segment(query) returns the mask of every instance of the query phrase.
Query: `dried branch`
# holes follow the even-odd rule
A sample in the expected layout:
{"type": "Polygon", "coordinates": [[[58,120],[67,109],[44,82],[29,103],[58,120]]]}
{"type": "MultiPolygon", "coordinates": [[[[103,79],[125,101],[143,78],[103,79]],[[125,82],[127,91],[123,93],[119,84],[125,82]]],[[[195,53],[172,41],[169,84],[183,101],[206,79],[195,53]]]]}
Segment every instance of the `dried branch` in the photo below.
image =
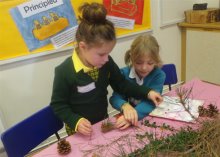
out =
{"type": "Polygon", "coordinates": [[[187,106],[187,103],[189,99],[189,97],[192,91],[193,87],[192,85],[189,89],[183,88],[185,87],[180,87],[176,89],[176,93],[180,100],[180,104],[184,107],[184,109],[193,119],[197,121],[197,118],[191,113],[189,107],[189,103],[187,106]]]}

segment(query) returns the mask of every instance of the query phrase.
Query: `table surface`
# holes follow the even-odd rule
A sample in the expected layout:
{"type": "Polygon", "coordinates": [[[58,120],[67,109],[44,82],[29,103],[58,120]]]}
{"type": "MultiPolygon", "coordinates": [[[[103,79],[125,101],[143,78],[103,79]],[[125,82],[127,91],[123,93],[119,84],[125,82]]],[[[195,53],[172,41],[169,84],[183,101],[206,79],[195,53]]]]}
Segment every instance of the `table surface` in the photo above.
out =
{"type": "MultiPolygon", "coordinates": [[[[102,133],[100,127],[101,129],[101,122],[93,125],[93,132],[91,137],[87,137],[77,133],[72,136],[67,137],[66,140],[70,143],[71,147],[71,152],[64,156],[69,157],[73,157],[71,156],[79,157],[83,156],[87,157],[91,157],[95,154],[102,156],[106,156],[110,157],[115,155],[119,155],[123,152],[127,154],[139,148],[143,148],[148,142],[147,140],[140,141],[136,138],[136,134],[143,134],[146,132],[155,132],[156,136],[165,136],[169,134],[169,130],[167,131],[163,131],[159,128],[152,128],[142,125],[143,120],[139,121],[139,127],[131,127],[127,129],[122,131],[115,129],[111,131],[106,133],[102,133]]],[[[190,97],[190,98],[194,99],[203,100],[204,102],[204,107],[210,104],[216,105],[220,110],[220,86],[202,81],[198,79],[193,79],[182,86],[187,89],[192,87],[192,91],[190,97]]],[[[160,118],[148,116],[144,120],[149,120],[150,123],[156,122],[157,125],[161,125],[165,124],[175,128],[176,131],[182,127],[189,126],[196,127],[196,123],[189,123],[178,121],[160,118]]],[[[57,148],[57,143],[55,143],[38,153],[33,156],[36,157],[61,157],[64,155],[59,155],[57,148]]],[[[172,96],[176,96],[175,89],[165,95],[172,96]]],[[[110,119],[114,124],[115,118],[110,119]]]]}

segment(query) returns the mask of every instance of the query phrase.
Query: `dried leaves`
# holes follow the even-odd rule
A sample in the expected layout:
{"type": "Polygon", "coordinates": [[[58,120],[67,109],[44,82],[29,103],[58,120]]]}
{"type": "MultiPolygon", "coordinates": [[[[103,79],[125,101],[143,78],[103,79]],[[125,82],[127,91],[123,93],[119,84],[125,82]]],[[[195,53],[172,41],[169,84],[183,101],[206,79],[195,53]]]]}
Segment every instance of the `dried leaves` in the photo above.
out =
{"type": "Polygon", "coordinates": [[[114,124],[108,119],[107,119],[103,121],[101,125],[101,131],[104,133],[108,132],[114,129],[115,129],[114,124]]]}

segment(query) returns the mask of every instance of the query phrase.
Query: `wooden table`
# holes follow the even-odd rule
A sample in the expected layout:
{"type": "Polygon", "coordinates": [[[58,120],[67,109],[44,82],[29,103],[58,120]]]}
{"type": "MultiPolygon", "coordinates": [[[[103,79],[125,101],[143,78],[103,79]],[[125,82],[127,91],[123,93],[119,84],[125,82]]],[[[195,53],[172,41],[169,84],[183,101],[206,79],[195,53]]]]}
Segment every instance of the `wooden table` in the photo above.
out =
{"type": "MultiPolygon", "coordinates": [[[[128,129],[121,131],[116,129],[106,133],[102,133],[100,129],[102,121],[92,126],[93,128],[93,133],[91,137],[83,136],[77,133],[75,135],[67,137],[66,140],[70,142],[71,146],[71,152],[65,157],[73,157],[71,156],[77,157],[86,156],[90,157],[95,154],[99,154],[101,156],[107,156],[109,157],[120,154],[122,150],[127,154],[139,148],[143,148],[149,141],[142,142],[138,142],[137,137],[136,139],[136,134],[143,134],[147,131],[156,131],[157,137],[165,133],[159,128],[151,128],[141,125],[142,121],[139,122],[139,127],[131,127],[128,129]]],[[[204,107],[211,103],[217,105],[220,110],[220,86],[201,81],[198,79],[194,79],[183,85],[184,88],[188,88],[193,87],[190,97],[194,99],[204,100],[204,107]]],[[[159,118],[147,116],[144,120],[149,120],[149,122],[156,122],[157,125],[161,125],[164,123],[178,129],[185,126],[193,126],[197,125],[194,123],[189,123],[159,118]]],[[[36,157],[62,157],[62,155],[59,155],[57,151],[57,142],[38,153],[33,156],[36,157]]],[[[165,94],[171,96],[175,96],[175,90],[165,94]]],[[[115,121],[115,119],[113,118],[110,120],[115,121]]]]}

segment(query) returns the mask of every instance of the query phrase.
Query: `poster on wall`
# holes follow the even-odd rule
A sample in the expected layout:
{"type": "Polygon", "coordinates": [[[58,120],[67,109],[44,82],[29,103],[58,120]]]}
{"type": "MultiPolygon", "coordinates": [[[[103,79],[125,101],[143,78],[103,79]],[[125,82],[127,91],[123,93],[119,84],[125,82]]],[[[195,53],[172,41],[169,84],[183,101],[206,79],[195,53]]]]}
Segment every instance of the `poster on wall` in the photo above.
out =
{"type": "Polygon", "coordinates": [[[143,13],[144,5],[144,0],[103,0],[103,3],[106,9],[107,9],[108,15],[113,16],[114,16],[131,19],[135,20],[135,24],[142,24],[143,13]]]}
{"type": "Polygon", "coordinates": [[[32,0],[21,4],[16,7],[11,9],[10,12],[28,48],[30,52],[31,51],[51,43],[50,39],[54,36],[59,34],[73,27],[77,26],[77,21],[70,0],[32,0]]]}

